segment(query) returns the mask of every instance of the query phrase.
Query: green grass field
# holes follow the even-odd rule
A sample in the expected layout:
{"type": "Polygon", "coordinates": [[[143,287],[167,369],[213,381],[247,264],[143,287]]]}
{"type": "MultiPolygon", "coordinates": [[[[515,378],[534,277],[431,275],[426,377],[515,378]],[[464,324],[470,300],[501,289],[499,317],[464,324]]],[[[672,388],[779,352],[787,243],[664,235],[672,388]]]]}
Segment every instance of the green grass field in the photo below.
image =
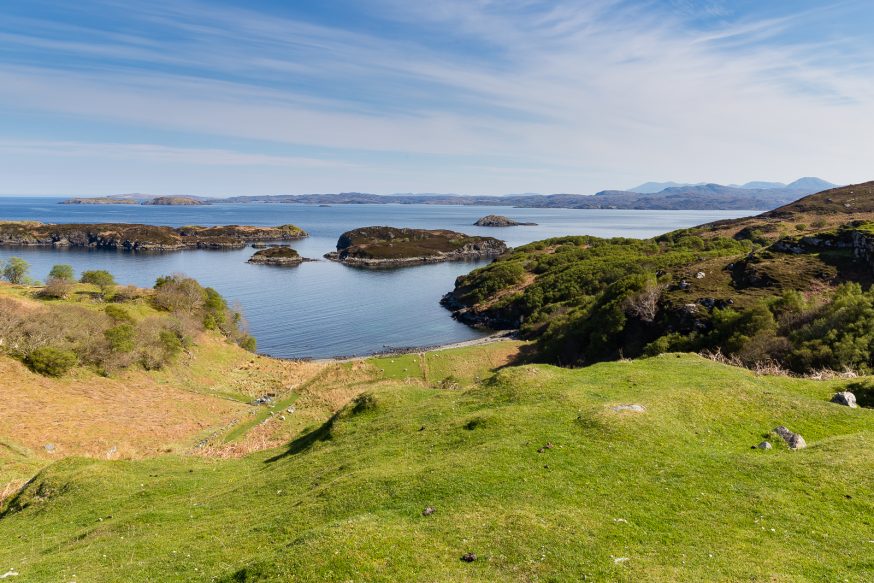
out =
{"type": "Polygon", "coordinates": [[[827,401],[842,383],[760,376],[684,354],[570,370],[543,365],[512,367],[462,389],[448,390],[408,380],[425,359],[432,383],[455,370],[451,364],[432,364],[433,354],[374,361],[385,377],[322,425],[308,429],[286,447],[227,461],[168,456],[138,461],[63,460],[46,467],[0,515],[0,574],[14,569],[17,581],[854,581],[874,581],[874,410],[842,408],[827,401]],[[792,452],[772,436],[773,451],[750,449],[781,423],[805,436],[808,448],[792,452]],[[616,412],[613,405],[642,404],[647,412],[616,412]],[[460,561],[465,552],[477,554],[474,563],[460,561]]]}

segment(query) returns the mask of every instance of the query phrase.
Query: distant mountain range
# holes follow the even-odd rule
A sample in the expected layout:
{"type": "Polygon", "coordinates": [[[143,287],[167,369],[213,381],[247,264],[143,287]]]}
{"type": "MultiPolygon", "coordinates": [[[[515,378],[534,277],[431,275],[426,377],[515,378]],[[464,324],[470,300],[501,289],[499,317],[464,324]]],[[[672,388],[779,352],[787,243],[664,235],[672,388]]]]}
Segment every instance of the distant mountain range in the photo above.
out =
{"type": "MultiPolygon", "coordinates": [[[[819,178],[805,177],[788,184],[773,182],[751,182],[741,185],[663,183],[649,182],[630,190],[605,190],[592,195],[572,194],[514,194],[497,196],[447,194],[402,194],[382,195],[356,192],[319,194],[240,196],[224,198],[182,197],[205,203],[274,203],[297,204],[407,204],[493,206],[528,208],[566,208],[668,210],[770,210],[789,203],[803,196],[816,193],[837,186],[819,178]]],[[[142,194],[127,194],[101,197],[104,202],[113,199],[142,201],[146,204],[157,198],[181,198],[142,194]]],[[[80,201],[89,199],[74,199],[80,201]]]]}

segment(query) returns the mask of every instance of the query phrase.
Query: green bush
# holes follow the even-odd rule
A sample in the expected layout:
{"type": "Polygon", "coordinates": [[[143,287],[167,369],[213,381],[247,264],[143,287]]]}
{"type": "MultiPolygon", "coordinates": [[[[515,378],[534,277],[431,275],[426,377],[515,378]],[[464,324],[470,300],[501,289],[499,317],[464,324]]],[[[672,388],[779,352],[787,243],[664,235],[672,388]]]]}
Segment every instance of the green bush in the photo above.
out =
{"type": "Polygon", "coordinates": [[[67,373],[71,368],[77,364],[78,359],[75,353],[71,351],[59,349],[52,347],[41,347],[32,351],[25,359],[25,363],[32,371],[45,376],[56,377],[60,377],[67,373]]]}
{"type": "Polygon", "coordinates": [[[3,264],[2,271],[2,277],[13,284],[22,284],[26,282],[29,269],[30,266],[28,262],[18,257],[11,257],[3,264]]]}
{"type": "Polygon", "coordinates": [[[136,332],[133,326],[129,323],[122,323],[108,329],[103,333],[110,347],[110,350],[116,353],[129,353],[133,351],[136,345],[135,340],[135,336],[136,332]]]}
{"type": "Polygon", "coordinates": [[[81,283],[90,284],[97,286],[100,289],[101,295],[106,296],[108,291],[109,291],[114,287],[116,283],[112,274],[104,270],[90,270],[82,273],[80,280],[81,283]]]}
{"type": "Polygon", "coordinates": [[[67,264],[56,264],[51,269],[48,275],[48,280],[53,280],[51,279],[73,282],[75,278],[73,267],[67,264]]]}

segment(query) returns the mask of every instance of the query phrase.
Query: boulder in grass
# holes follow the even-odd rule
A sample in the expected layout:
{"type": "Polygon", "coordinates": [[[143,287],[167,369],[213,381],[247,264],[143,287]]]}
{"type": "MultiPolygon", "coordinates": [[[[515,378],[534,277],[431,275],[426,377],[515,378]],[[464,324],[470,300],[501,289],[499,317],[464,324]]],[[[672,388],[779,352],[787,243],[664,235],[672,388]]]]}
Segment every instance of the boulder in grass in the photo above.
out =
{"type": "Polygon", "coordinates": [[[851,392],[847,391],[842,391],[834,394],[835,395],[831,398],[831,402],[834,403],[852,408],[857,408],[857,403],[855,395],[851,392]]]}
{"type": "Polygon", "coordinates": [[[806,443],[803,437],[799,434],[793,432],[784,426],[779,426],[774,429],[774,433],[780,436],[786,442],[790,449],[802,449],[806,447],[806,443]]]}

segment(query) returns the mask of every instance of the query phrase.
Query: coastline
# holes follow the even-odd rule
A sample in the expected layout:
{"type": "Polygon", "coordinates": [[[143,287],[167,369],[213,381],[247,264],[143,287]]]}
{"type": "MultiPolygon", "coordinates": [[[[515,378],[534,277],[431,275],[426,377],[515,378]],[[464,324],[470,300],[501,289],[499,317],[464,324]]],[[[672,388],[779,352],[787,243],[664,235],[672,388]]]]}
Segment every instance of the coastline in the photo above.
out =
{"type": "Polygon", "coordinates": [[[289,359],[293,360],[300,360],[324,363],[338,363],[358,361],[366,359],[408,354],[440,351],[484,345],[503,341],[518,340],[518,330],[501,330],[480,338],[457,342],[434,345],[400,348],[363,355],[345,356],[338,356],[323,358],[315,358],[289,359]]]}

